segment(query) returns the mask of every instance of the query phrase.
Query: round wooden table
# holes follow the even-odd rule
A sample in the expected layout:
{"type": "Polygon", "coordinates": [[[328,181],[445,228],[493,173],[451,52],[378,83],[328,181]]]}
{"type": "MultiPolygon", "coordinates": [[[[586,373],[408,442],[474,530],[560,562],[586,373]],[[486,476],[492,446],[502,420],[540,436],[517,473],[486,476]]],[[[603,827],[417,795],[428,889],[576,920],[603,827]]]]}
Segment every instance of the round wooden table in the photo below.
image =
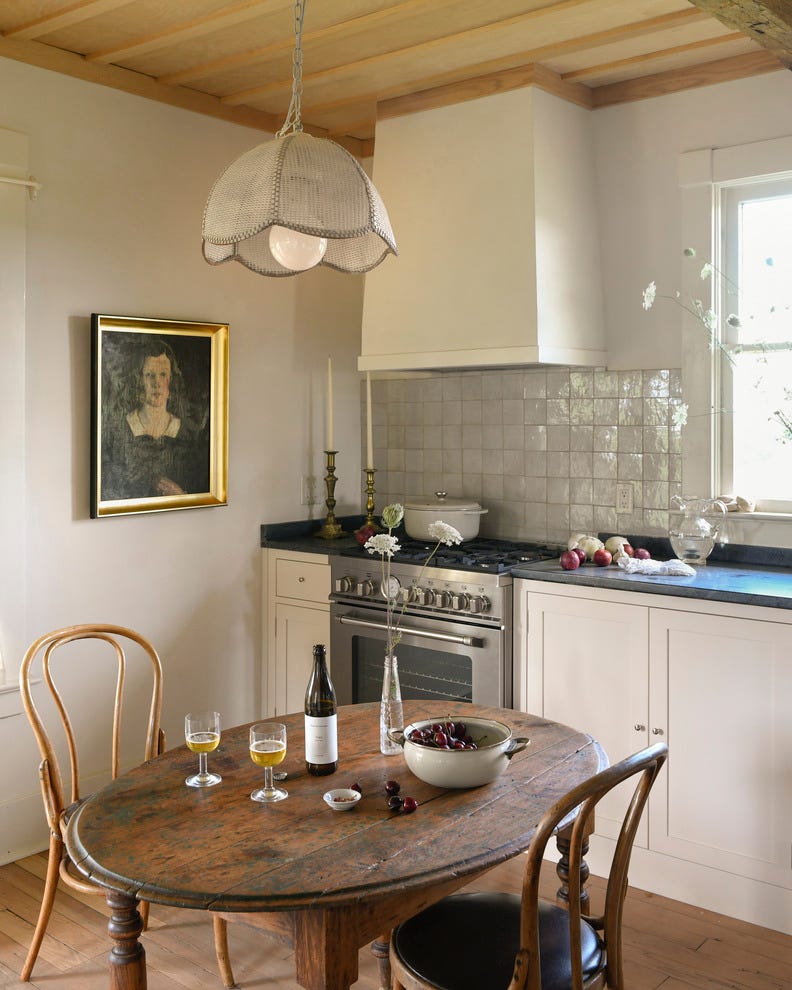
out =
{"type": "MultiPolygon", "coordinates": [[[[222,783],[206,790],[186,787],[183,779],[195,769],[197,758],[182,745],[135,769],[91,796],[71,817],[66,839],[69,854],[82,872],[107,889],[111,915],[110,986],[116,990],[145,990],[146,976],[137,900],[232,914],[285,940],[295,948],[296,980],[309,990],[344,990],[357,980],[358,950],[426,906],[461,887],[480,874],[526,849],[540,818],[553,801],[608,764],[600,746],[585,733],[525,713],[471,705],[464,712],[498,719],[532,742],[494,783],[469,790],[442,790],[419,781],[407,769],[402,756],[386,757],[379,753],[378,702],[339,709],[339,770],[330,777],[313,778],[304,771],[303,715],[285,716],[289,746],[282,768],[288,772],[288,799],[267,806],[252,801],[249,795],[262,781],[264,772],[249,761],[247,725],[224,731],[219,749],[209,757],[210,768],[222,775],[222,783]],[[327,789],[357,783],[362,786],[363,798],[350,813],[333,812],[321,798],[327,789]],[[390,777],[401,782],[402,794],[416,797],[420,807],[411,814],[389,812],[383,783],[390,777]]],[[[406,702],[405,720],[445,717],[438,702],[406,702]]]]}

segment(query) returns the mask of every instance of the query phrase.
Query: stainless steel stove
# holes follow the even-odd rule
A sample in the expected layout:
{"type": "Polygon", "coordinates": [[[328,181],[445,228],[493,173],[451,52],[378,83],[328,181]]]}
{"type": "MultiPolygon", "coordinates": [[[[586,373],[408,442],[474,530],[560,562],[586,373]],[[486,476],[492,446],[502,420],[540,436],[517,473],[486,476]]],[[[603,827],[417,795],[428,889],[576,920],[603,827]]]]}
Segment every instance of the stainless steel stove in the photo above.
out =
{"type": "Polygon", "coordinates": [[[381,559],[357,548],[331,558],[331,653],[333,678],[339,701],[346,703],[380,700],[382,660],[386,646],[386,594],[393,599],[401,637],[397,650],[404,699],[437,699],[449,704],[472,702],[501,706],[512,703],[512,567],[557,556],[558,548],[545,545],[478,539],[453,547],[443,547],[429,559],[433,545],[407,540],[391,561],[389,586],[385,584],[381,559]]]}

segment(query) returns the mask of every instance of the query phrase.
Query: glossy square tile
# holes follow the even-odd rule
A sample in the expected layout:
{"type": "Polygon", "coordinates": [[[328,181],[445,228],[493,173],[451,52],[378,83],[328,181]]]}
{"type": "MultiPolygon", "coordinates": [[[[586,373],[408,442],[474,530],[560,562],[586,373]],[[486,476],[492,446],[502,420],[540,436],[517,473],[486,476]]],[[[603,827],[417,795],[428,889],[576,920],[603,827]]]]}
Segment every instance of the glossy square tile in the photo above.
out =
{"type": "MultiPolygon", "coordinates": [[[[535,420],[537,422],[546,422],[549,426],[550,424],[567,425],[570,423],[570,400],[562,398],[560,399],[548,399],[546,405],[546,418],[542,417],[535,420]]],[[[526,418],[528,414],[528,408],[529,402],[526,400],[526,418]]],[[[534,420],[526,420],[530,422],[534,420]]]]}
{"type": "Polygon", "coordinates": [[[500,425],[482,425],[482,445],[483,449],[503,449],[503,427],[500,425]]]}
{"type": "Polygon", "coordinates": [[[525,429],[523,424],[517,425],[504,425],[503,430],[503,446],[504,450],[517,449],[522,450],[524,446],[524,437],[525,429]]]}
{"type": "Polygon", "coordinates": [[[615,506],[616,502],[616,481],[611,479],[599,478],[595,477],[592,486],[592,499],[594,504],[600,506],[615,506]]]}
{"type": "Polygon", "coordinates": [[[547,432],[548,428],[544,425],[529,425],[524,427],[524,446],[527,452],[530,450],[543,451],[547,449],[547,432]]]}
{"type": "Polygon", "coordinates": [[[481,474],[482,470],[483,458],[481,449],[463,449],[462,454],[462,467],[463,475],[466,476],[469,474],[481,474]]]}
{"type": "Polygon", "coordinates": [[[484,399],[482,402],[482,423],[486,425],[499,424],[503,422],[503,405],[501,399],[484,399]]]}
{"type": "Polygon", "coordinates": [[[593,483],[591,478],[576,478],[574,477],[570,479],[570,502],[573,504],[593,504],[593,483]]]}
{"type": "Polygon", "coordinates": [[[618,437],[619,429],[616,425],[611,426],[599,425],[593,427],[592,439],[594,451],[616,451],[618,446],[618,437]]]}
{"type": "Polygon", "coordinates": [[[550,411],[551,402],[543,399],[526,399],[523,403],[523,422],[526,424],[538,425],[552,422],[550,411]]]}
{"type": "Polygon", "coordinates": [[[590,398],[571,398],[569,404],[569,416],[571,424],[593,424],[594,420],[594,411],[593,400],[590,398]]]}
{"type": "Polygon", "coordinates": [[[571,371],[569,378],[569,393],[571,398],[584,398],[593,396],[593,371],[571,371]]]}
{"type": "Polygon", "coordinates": [[[502,421],[504,425],[524,424],[524,404],[522,399],[504,399],[502,403],[502,421]]]}
{"type": "Polygon", "coordinates": [[[564,398],[568,398],[570,394],[570,376],[568,371],[548,371],[546,374],[546,386],[548,399],[564,398]]]}
{"type": "Polygon", "coordinates": [[[464,398],[462,402],[462,424],[482,424],[482,401],[464,398]]]}
{"type": "Polygon", "coordinates": [[[568,478],[547,478],[547,499],[549,503],[569,503],[570,483],[568,478]]]}
{"type": "Polygon", "coordinates": [[[547,453],[542,451],[525,451],[524,456],[524,470],[526,475],[530,477],[535,476],[541,476],[543,477],[547,475],[547,453]]]}
{"type": "Polygon", "coordinates": [[[594,375],[594,396],[607,397],[617,398],[620,394],[619,387],[619,377],[618,372],[614,372],[595,370],[594,375]]]}
{"type": "Polygon", "coordinates": [[[593,450],[593,432],[594,428],[592,426],[574,425],[570,427],[570,449],[573,451],[589,451],[593,450]]]}
{"type": "Polygon", "coordinates": [[[570,504],[569,523],[570,531],[592,533],[594,529],[594,514],[592,505],[570,504]]]}
{"type": "Polygon", "coordinates": [[[545,371],[527,371],[523,378],[523,395],[525,399],[536,398],[547,398],[547,377],[545,371]]]}
{"type": "Polygon", "coordinates": [[[444,403],[453,400],[461,400],[462,396],[462,385],[461,378],[457,375],[444,375],[442,378],[442,397],[444,403]]]}
{"type": "Polygon", "coordinates": [[[581,477],[593,478],[593,454],[589,452],[570,452],[570,478],[581,477]]]}
{"type": "Polygon", "coordinates": [[[617,478],[617,461],[618,455],[613,452],[595,452],[593,455],[593,474],[594,478],[613,479],[617,478]]]}

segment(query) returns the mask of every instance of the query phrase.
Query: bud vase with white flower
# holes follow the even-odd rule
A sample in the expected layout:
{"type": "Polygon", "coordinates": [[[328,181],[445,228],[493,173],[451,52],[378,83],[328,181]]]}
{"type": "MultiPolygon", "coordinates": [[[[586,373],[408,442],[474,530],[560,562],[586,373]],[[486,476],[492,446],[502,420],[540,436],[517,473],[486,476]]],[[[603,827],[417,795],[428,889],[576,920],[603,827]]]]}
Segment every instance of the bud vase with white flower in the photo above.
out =
{"type": "Polygon", "coordinates": [[[374,535],[367,540],[363,547],[371,554],[378,553],[381,558],[382,578],[381,589],[386,601],[386,648],[380,718],[380,750],[385,755],[395,755],[401,752],[401,747],[392,741],[387,730],[404,728],[403,709],[397,659],[394,651],[401,639],[400,624],[410,597],[422,578],[426,567],[441,545],[461,544],[462,538],[458,530],[438,519],[428,526],[429,535],[436,542],[426,559],[418,576],[402,598],[400,607],[395,609],[400,587],[391,581],[391,557],[401,549],[398,539],[392,532],[403,520],[404,510],[400,502],[385,506],[380,520],[388,532],[374,535]]]}

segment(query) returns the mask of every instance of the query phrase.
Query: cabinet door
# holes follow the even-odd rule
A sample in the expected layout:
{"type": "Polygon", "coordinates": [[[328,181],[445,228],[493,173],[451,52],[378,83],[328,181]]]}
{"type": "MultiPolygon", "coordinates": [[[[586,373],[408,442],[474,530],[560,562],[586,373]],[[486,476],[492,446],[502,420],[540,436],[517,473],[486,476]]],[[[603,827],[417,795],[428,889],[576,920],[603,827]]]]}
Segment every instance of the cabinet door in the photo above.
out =
{"type": "Polygon", "coordinates": [[[329,641],[330,629],[329,611],[325,609],[293,606],[276,601],[274,608],[274,652],[276,668],[275,677],[275,697],[273,714],[279,715],[303,711],[305,692],[311,672],[313,659],[312,647],[317,643],[325,643],[328,648],[328,661],[330,661],[329,641]]]}
{"type": "Polygon", "coordinates": [[[651,728],[661,730],[669,745],[669,761],[651,796],[650,846],[662,852],[736,874],[792,888],[792,785],[792,626],[754,620],[652,609],[650,623],[651,728]]]}
{"type": "MultiPolygon", "coordinates": [[[[648,691],[648,609],[644,607],[529,592],[528,596],[527,689],[528,709],[591,734],[603,746],[612,764],[644,747],[647,739],[648,691]]],[[[615,839],[621,824],[629,795],[624,785],[601,803],[597,810],[596,831],[615,839]]],[[[647,828],[645,817],[635,841],[639,845],[646,845],[647,828]]]]}

